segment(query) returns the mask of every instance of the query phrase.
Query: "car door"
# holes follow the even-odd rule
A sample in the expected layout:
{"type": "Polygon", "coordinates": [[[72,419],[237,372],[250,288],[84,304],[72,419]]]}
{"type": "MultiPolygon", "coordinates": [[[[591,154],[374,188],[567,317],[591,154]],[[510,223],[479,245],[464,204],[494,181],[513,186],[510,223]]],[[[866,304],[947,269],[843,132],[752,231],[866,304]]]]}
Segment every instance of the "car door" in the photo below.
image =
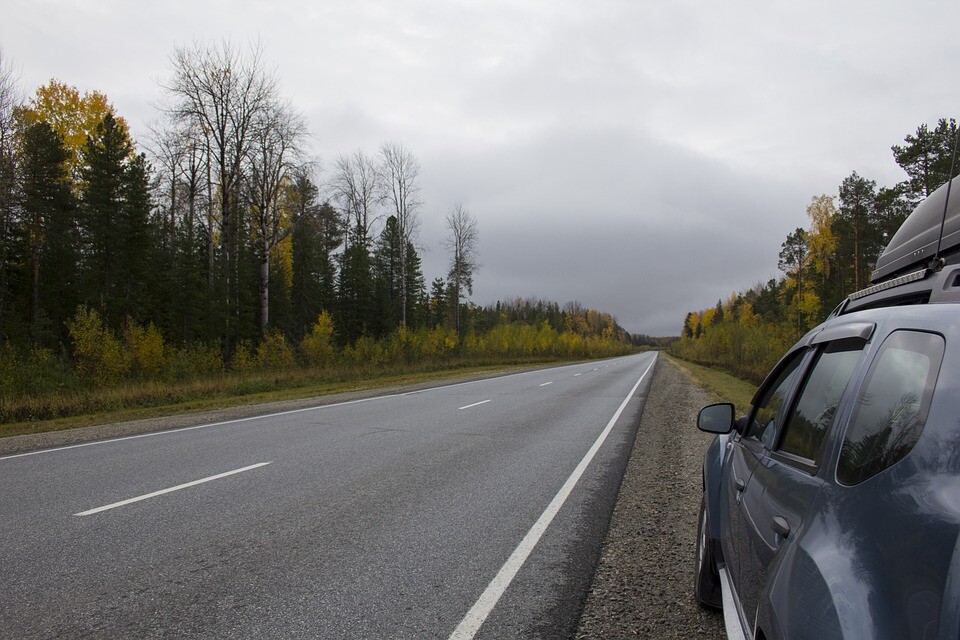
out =
{"type": "Polygon", "coordinates": [[[833,425],[835,414],[859,360],[865,343],[862,338],[849,338],[826,342],[816,345],[798,389],[768,446],[769,452],[758,463],[740,504],[742,543],[740,557],[741,587],[738,592],[745,617],[750,624],[754,623],[771,568],[782,547],[803,525],[803,521],[824,483],[818,474],[829,432],[833,425]]]}
{"type": "Polygon", "coordinates": [[[730,520],[726,523],[721,522],[726,535],[723,541],[723,551],[727,570],[738,594],[749,588],[742,573],[741,559],[746,533],[741,511],[741,502],[751,484],[753,475],[765,455],[767,443],[771,442],[784,413],[787,401],[794,386],[798,372],[807,354],[808,349],[798,349],[781,362],[758,392],[743,432],[736,435],[727,446],[731,447],[728,470],[724,477],[726,506],[720,512],[730,520]]]}

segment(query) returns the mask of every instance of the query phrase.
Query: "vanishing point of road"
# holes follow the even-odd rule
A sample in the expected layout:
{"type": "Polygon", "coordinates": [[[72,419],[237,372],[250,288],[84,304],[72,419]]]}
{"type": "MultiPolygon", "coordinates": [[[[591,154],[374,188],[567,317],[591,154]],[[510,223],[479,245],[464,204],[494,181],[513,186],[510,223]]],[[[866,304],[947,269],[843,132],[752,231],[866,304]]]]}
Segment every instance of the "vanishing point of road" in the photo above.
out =
{"type": "Polygon", "coordinates": [[[654,352],[617,359],[572,365],[188,428],[0,458],[0,638],[154,637],[267,638],[564,638],[573,634],[650,384],[654,352]]]}

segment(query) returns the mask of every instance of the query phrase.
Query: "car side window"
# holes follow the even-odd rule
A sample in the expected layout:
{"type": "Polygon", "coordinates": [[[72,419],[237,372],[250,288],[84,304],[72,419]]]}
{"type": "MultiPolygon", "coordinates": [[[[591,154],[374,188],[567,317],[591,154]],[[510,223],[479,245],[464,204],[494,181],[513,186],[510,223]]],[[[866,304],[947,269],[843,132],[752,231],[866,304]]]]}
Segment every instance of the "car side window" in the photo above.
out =
{"type": "Polygon", "coordinates": [[[943,338],[937,334],[902,330],[891,333],[884,342],[869,370],[863,388],[860,393],[843,444],[837,472],[838,481],[848,485],[857,484],[891,466],[906,456],[918,440],[924,426],[939,372],[945,346],[943,338]]]}
{"type": "Polygon", "coordinates": [[[744,436],[745,438],[761,442],[769,447],[776,430],[776,420],[782,406],[786,399],[796,377],[799,365],[805,354],[805,350],[799,350],[781,371],[757,405],[753,413],[752,419],[744,436]]]}
{"type": "Polygon", "coordinates": [[[835,413],[865,344],[861,339],[848,339],[829,343],[820,349],[800,392],[796,403],[785,425],[778,450],[814,464],[818,457],[828,429],[833,422],[835,413]]]}

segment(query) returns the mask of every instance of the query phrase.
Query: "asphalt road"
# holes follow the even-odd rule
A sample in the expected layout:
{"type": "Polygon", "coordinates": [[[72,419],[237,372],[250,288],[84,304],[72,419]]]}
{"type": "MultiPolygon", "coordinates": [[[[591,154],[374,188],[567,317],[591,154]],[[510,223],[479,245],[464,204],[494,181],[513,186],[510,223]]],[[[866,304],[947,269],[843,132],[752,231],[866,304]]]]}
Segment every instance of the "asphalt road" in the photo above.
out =
{"type": "Polygon", "coordinates": [[[561,367],[432,389],[86,445],[0,458],[0,638],[72,637],[457,638],[572,637],[651,381],[654,353],[561,367]]]}

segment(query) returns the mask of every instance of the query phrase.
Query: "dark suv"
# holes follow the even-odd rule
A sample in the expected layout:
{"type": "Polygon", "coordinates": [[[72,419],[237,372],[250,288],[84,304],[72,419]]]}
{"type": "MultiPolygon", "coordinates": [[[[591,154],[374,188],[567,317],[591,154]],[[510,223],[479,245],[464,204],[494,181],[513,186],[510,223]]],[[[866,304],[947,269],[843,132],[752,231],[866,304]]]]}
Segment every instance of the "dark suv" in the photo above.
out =
{"type": "Polygon", "coordinates": [[[950,200],[950,182],[920,204],[889,243],[873,275],[874,286],[850,296],[828,318],[791,348],[759,387],[747,416],[735,421],[731,404],[710,405],[700,412],[698,428],[718,435],[705,453],[694,594],[703,605],[723,607],[729,637],[757,638],[960,639],[960,178],[956,178],[950,200]]]}

